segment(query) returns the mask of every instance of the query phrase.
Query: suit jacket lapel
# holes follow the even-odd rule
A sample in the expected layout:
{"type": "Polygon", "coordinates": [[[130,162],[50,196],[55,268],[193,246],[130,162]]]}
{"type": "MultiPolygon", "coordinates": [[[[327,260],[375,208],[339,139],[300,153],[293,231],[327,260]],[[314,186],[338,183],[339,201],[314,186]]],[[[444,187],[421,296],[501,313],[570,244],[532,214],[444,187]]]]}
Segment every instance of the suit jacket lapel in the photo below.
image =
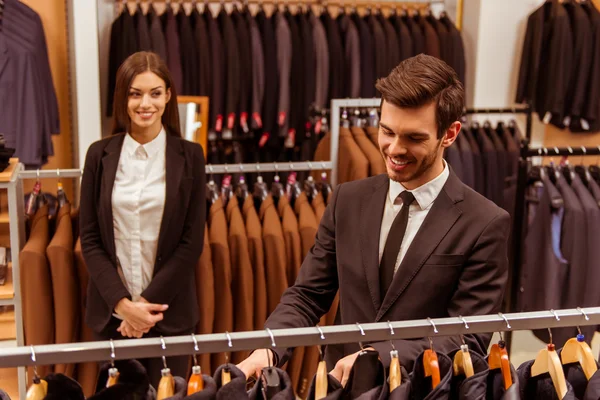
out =
{"type": "Polygon", "coordinates": [[[381,302],[379,284],[379,245],[381,225],[385,203],[389,185],[389,179],[386,175],[382,175],[374,185],[373,190],[363,196],[361,207],[361,217],[360,226],[365,227],[360,231],[361,239],[361,247],[362,261],[366,276],[367,282],[375,310],[379,310],[381,302]]]}
{"type": "Polygon", "coordinates": [[[463,212],[454,204],[462,199],[462,194],[455,193],[460,189],[460,182],[451,170],[450,175],[446,184],[433,204],[432,207],[411,244],[395,275],[376,318],[377,323],[405,290],[420,270],[426,261],[463,212]]]}
{"type": "Polygon", "coordinates": [[[167,233],[170,217],[175,211],[174,209],[177,202],[177,197],[179,193],[179,187],[184,173],[185,159],[182,154],[183,150],[179,138],[167,134],[166,163],[166,189],[165,204],[159,233],[158,248],[159,253],[167,233]]]}
{"type": "Polygon", "coordinates": [[[102,218],[103,230],[103,235],[108,238],[108,242],[112,247],[110,254],[116,256],[114,244],[113,211],[112,213],[112,194],[122,146],[124,140],[125,134],[121,134],[114,136],[105,149],[106,154],[102,159],[102,169],[103,167],[100,195],[100,205],[103,213],[106,217],[102,218]]]}

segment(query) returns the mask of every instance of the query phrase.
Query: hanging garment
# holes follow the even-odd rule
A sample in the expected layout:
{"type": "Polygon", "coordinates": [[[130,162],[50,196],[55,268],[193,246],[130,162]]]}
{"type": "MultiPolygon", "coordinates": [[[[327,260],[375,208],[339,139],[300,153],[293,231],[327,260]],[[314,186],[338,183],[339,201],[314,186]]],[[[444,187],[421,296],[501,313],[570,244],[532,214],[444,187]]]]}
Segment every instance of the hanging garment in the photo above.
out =
{"type": "Polygon", "coordinates": [[[225,53],[225,65],[223,66],[225,73],[225,110],[224,112],[225,126],[229,131],[236,127],[237,118],[236,118],[239,106],[240,96],[240,57],[236,32],[234,24],[229,14],[228,14],[222,6],[218,16],[218,20],[223,40],[223,47],[219,50],[225,53]]]}
{"type": "Polygon", "coordinates": [[[274,20],[275,33],[276,37],[277,67],[279,80],[278,81],[278,89],[279,93],[277,109],[277,118],[279,129],[279,136],[285,136],[288,130],[289,126],[290,98],[290,81],[292,57],[292,40],[290,27],[285,18],[281,12],[276,11],[271,18],[274,20]]]}
{"type": "Polygon", "coordinates": [[[315,56],[316,54],[316,62],[315,75],[316,79],[315,84],[315,106],[320,109],[328,107],[329,76],[330,66],[329,45],[326,32],[322,22],[309,8],[308,14],[308,19],[312,28],[315,56]]]}
{"type": "Polygon", "coordinates": [[[241,13],[235,7],[231,14],[231,18],[234,24],[237,37],[237,42],[239,61],[239,104],[237,112],[238,121],[235,123],[242,128],[244,132],[249,131],[249,113],[251,108],[253,67],[252,58],[252,37],[250,33],[250,28],[246,16],[241,13]]]}
{"type": "Polygon", "coordinates": [[[374,51],[375,47],[374,43],[374,39],[367,23],[354,11],[351,16],[352,20],[359,31],[360,39],[360,97],[365,98],[370,98],[375,97],[375,85],[376,77],[375,56],[374,51]]]}
{"type": "MultiPolygon", "coordinates": [[[[301,58],[303,63],[304,84],[303,93],[303,100],[301,104],[301,109],[302,115],[301,120],[304,124],[309,122],[309,111],[316,98],[316,54],[312,27],[309,19],[309,15],[305,13],[298,13],[296,17],[300,32],[302,44],[301,58]]],[[[302,158],[308,160],[312,155],[312,150],[307,157],[302,158]]],[[[309,129],[307,129],[308,138],[310,136],[309,129]]],[[[301,131],[299,135],[305,132],[301,131]]]]}
{"type": "Polygon", "coordinates": [[[403,20],[400,14],[397,14],[390,17],[395,28],[398,40],[399,48],[399,52],[400,62],[413,56],[414,52],[412,38],[409,29],[403,20]]]}
{"type": "Polygon", "coordinates": [[[202,13],[205,20],[210,41],[210,48],[211,72],[211,85],[209,115],[209,131],[220,133],[223,127],[225,101],[224,96],[226,85],[225,81],[226,77],[225,72],[225,53],[223,50],[223,39],[216,18],[214,18],[209,10],[206,10],[202,13]]]}
{"type": "MultiPolygon", "coordinates": [[[[469,352],[470,354],[474,375],[467,378],[463,375],[453,376],[451,380],[451,398],[458,400],[486,400],[487,390],[487,382],[489,370],[489,366],[485,359],[475,352],[469,352]]],[[[448,354],[448,357],[453,360],[455,355],[459,351],[463,351],[460,349],[456,349],[448,354]]]]}
{"type": "Polygon", "coordinates": [[[286,372],[282,370],[277,368],[273,368],[275,374],[276,373],[279,378],[279,387],[273,395],[268,396],[264,396],[263,391],[265,389],[263,381],[260,378],[255,385],[249,393],[247,398],[251,400],[265,400],[269,399],[276,400],[295,400],[295,396],[292,384],[290,378],[286,372]]]}
{"type": "Polygon", "coordinates": [[[174,400],[187,399],[186,395],[187,393],[187,384],[186,380],[179,376],[175,376],[173,377],[174,383],[174,395],[166,398],[163,400],[174,400]]]}
{"type": "Polygon", "coordinates": [[[287,154],[286,160],[296,160],[294,148],[300,141],[304,123],[302,106],[304,98],[304,72],[302,56],[303,51],[302,46],[302,40],[298,24],[294,15],[286,8],[283,15],[287,22],[290,29],[292,50],[290,74],[290,98],[289,121],[289,129],[285,132],[286,138],[284,144],[287,154]]]}
{"type": "Polygon", "coordinates": [[[389,396],[389,400],[411,400],[411,395],[412,385],[410,379],[409,373],[405,370],[404,366],[401,366],[401,384],[397,388],[390,392],[389,396]]]}
{"type": "Polygon", "coordinates": [[[180,10],[176,16],[178,28],[181,60],[180,60],[182,76],[182,91],[177,93],[179,95],[199,95],[199,90],[201,72],[199,65],[198,45],[196,42],[191,20],[192,16],[187,16],[183,10],[180,10]]]}
{"type": "MultiPolygon", "coordinates": [[[[200,312],[200,319],[196,328],[196,333],[201,334],[208,334],[213,333],[213,328],[216,317],[215,312],[216,302],[221,300],[217,297],[215,291],[215,274],[212,262],[212,254],[209,236],[208,226],[205,225],[203,250],[197,265],[195,277],[196,277],[196,286],[198,298],[198,305],[200,312]]],[[[203,353],[198,356],[201,369],[207,373],[211,371],[211,353],[203,353]]]]}
{"type": "Polygon", "coordinates": [[[251,262],[254,281],[254,308],[253,312],[254,318],[253,330],[262,330],[267,317],[267,291],[265,273],[265,259],[260,222],[254,206],[253,197],[249,196],[244,200],[243,207],[243,213],[245,221],[246,233],[248,240],[248,252],[251,262]]]}
{"type": "Polygon", "coordinates": [[[365,400],[384,400],[388,398],[389,394],[389,388],[385,373],[385,369],[379,358],[379,354],[377,351],[367,350],[358,355],[351,369],[345,386],[343,392],[343,397],[347,398],[365,400]]]}
{"type": "Polygon", "coordinates": [[[481,152],[478,144],[471,129],[466,128],[462,130],[462,134],[466,137],[469,143],[473,159],[474,169],[474,179],[475,185],[473,188],[479,193],[485,196],[485,175],[481,152]]]}
{"type": "MultiPolygon", "coordinates": [[[[48,230],[48,206],[44,205],[38,209],[32,219],[29,239],[19,254],[20,266],[20,277],[22,284],[22,294],[23,322],[25,345],[54,344],[55,334],[55,321],[51,275],[49,264],[46,257],[46,249],[49,243],[48,230]]],[[[44,376],[52,372],[52,366],[38,366],[38,372],[40,376],[44,376]]],[[[28,370],[28,385],[32,383],[33,369],[31,366],[28,370]]]]}
{"type": "Polygon", "coordinates": [[[461,179],[466,185],[474,189],[475,183],[475,176],[473,155],[470,144],[467,138],[464,134],[460,133],[459,134],[456,141],[456,145],[458,146],[460,160],[462,167],[462,173],[463,175],[461,179]]]}
{"type": "Polygon", "coordinates": [[[105,363],[100,367],[95,394],[88,399],[91,400],[100,400],[129,399],[152,400],[156,399],[156,392],[150,383],[146,370],[140,362],[133,360],[117,360],[113,362],[119,373],[119,378],[117,383],[110,387],[106,388],[106,383],[108,379],[108,371],[111,367],[111,363],[105,363]]]}
{"type": "Polygon", "coordinates": [[[593,179],[589,181],[589,189],[598,205],[600,208],[600,185],[593,179]]]}
{"type": "Polygon", "coordinates": [[[172,399],[193,400],[216,400],[217,386],[213,378],[207,375],[202,375],[203,381],[203,390],[190,395],[185,396],[185,394],[181,397],[176,397],[170,399],[172,399]]]}
{"type": "MultiPolygon", "coordinates": [[[[374,14],[370,14],[364,17],[366,22],[368,23],[369,27],[375,46],[380,45],[386,47],[386,39],[384,31],[380,23],[377,19],[374,14]]],[[[386,77],[388,73],[387,68],[388,65],[387,60],[387,56],[384,51],[374,51],[375,61],[375,79],[386,77]]],[[[377,93],[378,97],[381,94],[377,93]]]]}
{"type": "Polygon", "coordinates": [[[48,383],[47,393],[43,400],[86,400],[80,385],[73,379],[63,374],[50,374],[43,379],[48,383]]]}
{"type": "Polygon", "coordinates": [[[262,119],[263,101],[265,93],[265,57],[263,49],[263,45],[261,36],[261,32],[255,19],[250,12],[246,12],[245,16],[248,26],[251,42],[251,52],[252,88],[251,107],[252,129],[258,129],[262,128],[262,119]]]}
{"type": "Polygon", "coordinates": [[[193,29],[194,41],[196,48],[196,64],[199,71],[198,74],[197,91],[196,95],[203,96],[211,96],[212,76],[212,68],[210,56],[210,44],[206,21],[195,7],[190,15],[191,23],[193,29]]]}
{"type": "Polygon", "coordinates": [[[460,32],[452,21],[448,18],[447,13],[440,18],[440,20],[445,26],[451,39],[452,47],[452,56],[450,65],[453,67],[464,87],[466,87],[466,67],[464,43],[460,32]]]}
{"type": "MultiPolygon", "coordinates": [[[[600,130],[600,13],[593,3],[588,2],[581,5],[590,19],[592,34],[592,56],[587,94],[585,102],[583,116],[589,123],[589,132],[596,132],[600,130]]],[[[572,125],[570,128],[573,132],[577,127],[572,125]]]]}
{"type": "Polygon", "coordinates": [[[465,169],[462,163],[460,151],[456,142],[454,144],[444,150],[444,158],[462,182],[466,181],[464,180],[465,169]]]}
{"type": "Polygon", "coordinates": [[[369,176],[371,176],[386,173],[385,161],[379,150],[379,148],[374,145],[368,137],[364,129],[357,127],[352,127],[351,132],[355,141],[360,149],[368,160],[369,164],[369,176]]]}
{"type": "MultiPolygon", "coordinates": [[[[342,398],[343,392],[343,388],[340,382],[335,378],[329,374],[327,374],[327,396],[321,400],[337,400],[342,398]]],[[[316,377],[313,377],[306,399],[309,400],[314,400],[316,393],[316,377]]]]}
{"type": "Polygon", "coordinates": [[[427,22],[433,27],[439,39],[440,47],[440,58],[450,66],[453,67],[453,60],[454,50],[453,48],[454,42],[447,28],[444,23],[436,18],[431,14],[426,17],[427,22]]]}
{"type": "MultiPolygon", "coordinates": [[[[65,343],[76,343],[79,339],[79,326],[81,322],[79,310],[80,302],[80,283],[77,279],[77,272],[74,264],[72,227],[70,214],[72,205],[66,203],[58,210],[56,226],[56,230],[46,250],[47,258],[49,262],[53,290],[55,326],[54,343],[58,344],[65,343]]],[[[63,374],[70,378],[74,377],[75,364],[57,364],[54,369],[55,373],[63,374]]]]}
{"type": "MultiPolygon", "coordinates": [[[[534,377],[531,376],[531,369],[534,363],[534,360],[530,360],[520,365],[517,371],[521,393],[521,399],[536,400],[559,400],[556,391],[549,373],[547,373],[534,377]]],[[[560,400],[576,400],[572,385],[567,381],[566,383],[568,390],[565,396],[560,400]]]]}
{"type": "Polygon", "coordinates": [[[337,20],[342,36],[344,52],[344,75],[347,79],[348,85],[344,85],[344,97],[356,98],[360,98],[361,78],[361,53],[359,31],[352,19],[344,13],[339,15],[337,20]]]}
{"type": "Polygon", "coordinates": [[[384,31],[386,38],[387,68],[387,74],[389,74],[400,62],[399,46],[398,39],[395,28],[392,24],[389,19],[379,12],[377,15],[377,17],[384,31]]]}
{"type": "Polygon", "coordinates": [[[369,126],[365,128],[365,130],[369,138],[374,144],[379,150],[378,138],[379,134],[379,127],[369,126]]]}
{"type": "Polygon", "coordinates": [[[339,134],[338,174],[338,184],[351,181],[367,178],[369,175],[369,162],[355,141],[349,129],[340,127],[339,134]]]}
{"type": "Polygon", "coordinates": [[[487,135],[483,128],[476,122],[473,132],[474,136],[478,143],[481,153],[481,158],[483,167],[484,185],[484,195],[498,205],[502,204],[501,188],[499,186],[500,178],[499,180],[498,161],[497,152],[491,139],[487,135]]]}
{"type": "Polygon", "coordinates": [[[160,16],[164,30],[167,47],[167,57],[166,62],[172,77],[176,94],[183,93],[183,76],[181,62],[181,53],[180,40],[178,35],[177,20],[171,7],[167,7],[166,11],[160,16]]]}
{"type": "Polygon", "coordinates": [[[148,20],[144,14],[139,3],[136,8],[135,12],[133,16],[134,20],[134,24],[136,29],[137,51],[152,51],[152,45],[151,40],[150,29],[148,25],[148,20]]]}
{"type": "MultiPolygon", "coordinates": [[[[113,23],[111,27],[109,54],[109,68],[108,89],[106,115],[108,117],[113,117],[113,105],[117,71],[120,66],[129,56],[137,51],[138,45],[136,40],[135,25],[133,18],[129,13],[126,6],[118,17],[113,23]]],[[[153,31],[156,28],[152,27],[153,31]]]]}
{"type": "Polygon", "coordinates": [[[511,363],[510,370],[512,385],[507,389],[505,389],[501,369],[493,369],[488,372],[486,387],[487,391],[486,399],[491,400],[520,400],[520,392],[518,376],[512,364],[511,363]]]}
{"type": "Polygon", "coordinates": [[[312,200],[312,207],[315,213],[315,217],[318,224],[321,220],[324,212],[325,212],[325,206],[322,194],[318,193],[312,200]]]}
{"type": "MultiPolygon", "coordinates": [[[[230,253],[228,241],[228,235],[227,222],[222,201],[219,197],[210,208],[208,220],[209,230],[209,236],[212,258],[212,264],[214,268],[215,292],[215,316],[213,330],[214,333],[232,332],[234,325],[234,307],[232,295],[232,275],[230,253]]],[[[226,353],[214,353],[211,357],[211,363],[212,367],[226,363],[226,353]]]]}
{"type": "MultiPolygon", "coordinates": [[[[152,47],[152,51],[158,54],[165,63],[167,60],[167,48],[166,39],[162,28],[162,24],[160,19],[156,13],[153,7],[150,7],[146,16],[148,20],[149,27],[152,47]]],[[[112,42],[112,33],[111,31],[111,44],[112,42]]]]}
{"type": "Polygon", "coordinates": [[[414,367],[410,375],[411,387],[411,398],[415,399],[432,400],[449,400],[451,395],[452,369],[453,371],[452,360],[444,354],[437,352],[440,374],[440,382],[436,387],[432,389],[431,379],[424,376],[423,353],[420,354],[414,363],[414,367]]]}
{"type": "MultiPolygon", "coordinates": [[[[598,382],[594,382],[600,379],[600,373],[597,372],[588,380],[580,364],[578,363],[572,363],[568,364],[563,364],[563,371],[566,379],[571,385],[576,399],[583,399],[593,392],[600,394],[600,392],[596,392],[595,388],[598,384],[598,382]],[[591,384],[589,394],[587,390],[589,385],[591,384]]],[[[561,348],[557,352],[561,357],[562,350],[561,348]]],[[[597,367],[600,367],[599,363],[595,363],[597,367]]]]}
{"type": "MultiPolygon", "coordinates": [[[[278,77],[278,57],[277,46],[274,27],[273,18],[268,18],[263,10],[260,9],[256,16],[256,20],[261,32],[264,54],[264,65],[265,81],[263,103],[262,116],[263,137],[267,140],[272,136],[273,138],[278,135],[276,129],[278,106],[279,91],[277,75],[278,77]]],[[[262,147],[266,144],[262,142],[258,145],[262,147]]]]}
{"type": "Polygon", "coordinates": [[[273,203],[273,197],[269,196],[262,201],[259,212],[259,216],[262,223],[262,234],[265,256],[265,272],[267,292],[267,315],[270,315],[279,303],[282,294],[288,286],[286,271],[286,247],[282,227],[278,213],[273,203]]]}
{"type": "Polygon", "coordinates": [[[339,27],[335,20],[327,13],[322,13],[320,17],[327,34],[327,39],[329,55],[329,89],[327,99],[327,106],[328,108],[332,99],[344,98],[345,86],[348,82],[345,77],[344,58],[344,49],[339,27]]]}
{"type": "Polygon", "coordinates": [[[413,18],[421,27],[424,34],[425,46],[425,54],[427,54],[441,59],[441,54],[440,41],[435,29],[427,19],[427,18],[416,14],[413,18]]]}
{"type": "MultiPolygon", "coordinates": [[[[82,252],[80,239],[78,239],[75,245],[74,252],[74,258],[79,285],[79,297],[80,303],[78,307],[80,311],[80,340],[84,342],[94,341],[94,334],[90,327],[84,322],[86,307],[85,308],[89,275],[82,252]]],[[[77,363],[77,379],[81,386],[87,398],[95,392],[96,380],[98,372],[98,362],[77,363]]]]}
{"type": "Polygon", "coordinates": [[[217,388],[216,400],[220,400],[247,399],[248,397],[246,390],[246,375],[233,364],[223,364],[218,367],[213,375],[214,380],[217,388]],[[223,385],[221,377],[222,377],[222,372],[226,367],[231,377],[231,381],[223,385]]]}
{"type": "MultiPolygon", "coordinates": [[[[231,196],[227,202],[226,212],[229,230],[228,242],[230,254],[232,279],[231,284],[232,299],[234,306],[234,319],[233,332],[252,331],[254,326],[254,319],[253,312],[254,286],[251,261],[248,249],[248,240],[244,223],[236,196],[231,196]]],[[[232,355],[232,362],[236,364],[244,360],[249,354],[248,350],[241,352],[237,352],[232,355]]]]}

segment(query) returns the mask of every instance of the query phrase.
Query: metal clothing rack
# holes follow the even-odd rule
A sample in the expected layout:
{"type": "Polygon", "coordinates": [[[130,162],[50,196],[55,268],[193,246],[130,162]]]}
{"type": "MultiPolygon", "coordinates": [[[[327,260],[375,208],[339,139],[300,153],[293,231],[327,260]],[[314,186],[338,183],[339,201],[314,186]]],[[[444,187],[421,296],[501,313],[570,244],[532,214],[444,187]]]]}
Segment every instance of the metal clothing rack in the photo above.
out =
{"type": "MultiPolygon", "coordinates": [[[[391,0],[377,1],[361,1],[357,2],[353,0],[301,0],[301,4],[311,4],[329,6],[343,6],[366,7],[373,6],[392,7],[403,4],[424,6],[432,4],[444,4],[446,0],[401,0],[395,1],[391,0]]],[[[164,3],[168,5],[170,4],[187,3],[213,3],[222,4],[224,0],[115,0],[115,3],[164,3]]],[[[243,3],[252,4],[285,4],[285,1],[271,0],[244,0],[243,3]]]]}
{"type": "Polygon", "coordinates": [[[0,368],[8,367],[65,363],[75,363],[119,359],[126,359],[224,352],[265,348],[283,348],[341,343],[354,343],[430,337],[435,350],[435,337],[442,336],[509,331],[516,330],[595,325],[600,323],[600,307],[595,307],[522,313],[446,318],[360,324],[353,324],[319,327],[279,329],[256,331],[180,336],[161,338],[148,338],[107,341],[31,346],[0,349],[0,368]]]}
{"type": "Polygon", "coordinates": [[[531,140],[532,132],[532,111],[530,106],[526,105],[524,106],[505,108],[467,108],[465,111],[465,115],[472,114],[526,114],[526,135],[527,140],[531,140]]]}

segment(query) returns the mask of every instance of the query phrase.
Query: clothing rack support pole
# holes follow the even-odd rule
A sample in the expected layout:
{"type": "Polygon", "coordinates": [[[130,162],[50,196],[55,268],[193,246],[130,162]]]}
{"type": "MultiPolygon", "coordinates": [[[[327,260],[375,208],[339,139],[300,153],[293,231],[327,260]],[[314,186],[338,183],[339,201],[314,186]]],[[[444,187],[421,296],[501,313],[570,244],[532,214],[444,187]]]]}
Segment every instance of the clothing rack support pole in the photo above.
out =
{"type": "Polygon", "coordinates": [[[531,106],[528,106],[528,111],[526,117],[526,137],[528,141],[528,145],[532,138],[532,118],[533,120],[531,106]]]}
{"type": "MultiPolygon", "coordinates": [[[[14,172],[8,185],[7,190],[9,213],[9,220],[12,272],[14,294],[13,299],[15,319],[16,337],[17,346],[24,346],[23,308],[22,307],[20,261],[19,263],[20,252],[25,242],[25,216],[23,186],[22,180],[18,178],[23,166],[20,162],[16,167],[17,171],[14,172]]],[[[18,382],[19,398],[25,400],[27,387],[26,386],[26,371],[25,367],[18,367],[18,382]]]]}
{"type": "Polygon", "coordinates": [[[338,100],[331,100],[331,111],[330,115],[331,121],[331,137],[330,156],[330,160],[332,163],[332,168],[331,172],[330,183],[333,188],[337,185],[338,173],[338,162],[339,142],[340,120],[340,108],[338,100]]]}

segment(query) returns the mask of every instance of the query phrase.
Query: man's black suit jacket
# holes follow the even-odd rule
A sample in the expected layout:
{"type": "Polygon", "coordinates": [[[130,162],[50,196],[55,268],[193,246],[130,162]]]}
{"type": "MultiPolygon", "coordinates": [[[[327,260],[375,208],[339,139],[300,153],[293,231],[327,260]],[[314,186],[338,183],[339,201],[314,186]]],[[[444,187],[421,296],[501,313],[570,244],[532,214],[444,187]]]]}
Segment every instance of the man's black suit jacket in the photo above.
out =
{"type": "MultiPolygon", "coordinates": [[[[379,240],[382,217],[390,180],[385,174],[342,184],[337,187],[321,221],[314,246],[304,261],[294,286],[287,289],[282,296],[280,303],[267,320],[266,326],[272,329],[315,326],[330,307],[338,289],[340,296],[338,319],[340,324],[364,323],[491,314],[500,311],[508,274],[507,245],[510,221],[508,213],[462,183],[451,170],[447,181],[419,230],[400,266],[385,297],[381,297],[379,290],[379,240]]],[[[426,338],[411,340],[397,340],[394,345],[400,354],[401,364],[410,369],[415,359],[430,344],[426,338]]],[[[325,358],[330,369],[343,357],[360,350],[358,344],[328,345],[325,358]]],[[[446,353],[462,344],[460,337],[442,336],[433,338],[436,351],[446,353]]],[[[491,335],[464,335],[471,350],[486,354],[491,335]]],[[[389,365],[390,342],[371,343],[378,351],[385,365],[389,365]]],[[[286,361],[287,355],[286,349],[276,349],[279,365],[286,361]]]]}

